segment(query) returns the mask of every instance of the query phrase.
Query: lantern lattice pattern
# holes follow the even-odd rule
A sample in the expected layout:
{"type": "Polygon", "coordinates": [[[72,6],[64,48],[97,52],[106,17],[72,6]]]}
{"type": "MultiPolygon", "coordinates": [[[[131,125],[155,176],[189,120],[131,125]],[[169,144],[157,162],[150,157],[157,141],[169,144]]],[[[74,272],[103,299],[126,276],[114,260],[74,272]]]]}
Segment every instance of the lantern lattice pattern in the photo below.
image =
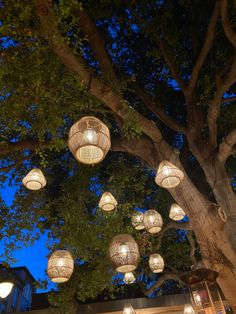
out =
{"type": "Polygon", "coordinates": [[[164,261],[161,255],[159,254],[152,254],[149,258],[149,266],[151,270],[155,273],[159,273],[163,271],[164,267],[164,261]]]}
{"type": "Polygon", "coordinates": [[[126,284],[131,284],[135,282],[135,277],[133,273],[131,272],[126,273],[124,275],[124,279],[123,279],[126,284]]]}
{"type": "Polygon", "coordinates": [[[160,232],[163,224],[163,221],[161,216],[156,210],[152,209],[148,210],[144,213],[144,224],[145,228],[148,232],[153,234],[156,233],[160,232]]]}
{"type": "Polygon", "coordinates": [[[86,164],[95,164],[101,162],[105,157],[109,150],[111,145],[110,136],[110,132],[107,126],[97,118],[90,116],[86,116],[81,119],[72,126],[69,133],[68,145],[75,158],[80,162],[86,164]]]}
{"type": "Polygon", "coordinates": [[[158,169],[155,181],[158,185],[164,188],[171,189],[169,188],[174,188],[178,186],[180,184],[184,177],[184,173],[177,167],[168,161],[164,160],[166,161],[162,161],[159,166],[158,169]]]}
{"type": "Polygon", "coordinates": [[[134,239],[131,235],[127,234],[122,234],[114,237],[110,244],[109,250],[111,261],[112,261],[117,272],[123,272],[121,273],[131,272],[137,268],[139,261],[140,255],[138,246],[134,239]]]}
{"type": "Polygon", "coordinates": [[[127,303],[127,305],[126,303],[123,309],[123,314],[135,314],[135,312],[131,304],[127,303]]]}
{"type": "Polygon", "coordinates": [[[190,304],[186,304],[184,308],[184,314],[196,314],[196,313],[192,305],[190,304]]]}
{"type": "Polygon", "coordinates": [[[99,203],[99,207],[105,211],[112,211],[117,206],[117,202],[113,195],[112,194],[108,192],[104,192],[101,198],[99,203]]]}
{"type": "Polygon", "coordinates": [[[51,281],[57,283],[61,283],[65,282],[69,280],[73,272],[74,268],[74,262],[70,252],[69,252],[65,250],[58,250],[53,253],[50,257],[48,261],[48,267],[47,272],[49,277],[51,281]]]}
{"type": "Polygon", "coordinates": [[[46,186],[46,180],[41,170],[37,168],[34,168],[24,177],[22,181],[25,187],[31,190],[38,190],[46,186]]]}
{"type": "Polygon", "coordinates": [[[169,215],[169,218],[176,221],[182,220],[185,216],[185,212],[184,211],[178,204],[174,203],[175,204],[172,204],[169,215]]]}
{"type": "Polygon", "coordinates": [[[143,230],[145,228],[144,223],[144,214],[140,212],[137,212],[133,214],[131,220],[133,227],[137,230],[143,230]]]}
{"type": "Polygon", "coordinates": [[[225,309],[221,297],[216,281],[218,274],[212,270],[206,269],[198,269],[187,274],[180,278],[189,285],[193,305],[197,312],[201,314],[208,314],[212,313],[219,314],[226,314],[225,309]]]}

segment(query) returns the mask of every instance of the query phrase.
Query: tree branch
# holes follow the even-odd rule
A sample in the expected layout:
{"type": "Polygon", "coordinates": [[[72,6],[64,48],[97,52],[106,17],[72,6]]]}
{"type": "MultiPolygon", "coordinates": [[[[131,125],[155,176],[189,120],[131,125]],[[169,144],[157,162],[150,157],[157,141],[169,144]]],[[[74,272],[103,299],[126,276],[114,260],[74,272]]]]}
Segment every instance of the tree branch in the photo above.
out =
{"type": "Polygon", "coordinates": [[[225,162],[229,156],[235,152],[234,147],[236,143],[236,129],[234,129],[224,138],[223,139],[219,146],[218,158],[221,162],[225,162]]]}
{"type": "Polygon", "coordinates": [[[224,98],[223,97],[221,104],[230,103],[236,101],[236,96],[232,96],[234,97],[224,98]]]}
{"type": "Polygon", "coordinates": [[[21,151],[25,149],[34,150],[39,149],[48,145],[49,144],[44,143],[40,143],[36,141],[32,140],[23,140],[23,141],[11,143],[0,143],[0,155],[5,155],[11,153],[18,152],[16,151],[21,151]]]}
{"type": "Polygon", "coordinates": [[[168,223],[164,225],[161,231],[157,234],[156,234],[159,244],[160,244],[165,233],[170,229],[190,230],[192,230],[192,226],[190,222],[181,222],[173,221],[169,221],[168,223]]]}
{"type": "Polygon", "coordinates": [[[193,268],[197,263],[197,261],[195,257],[196,246],[193,236],[192,232],[189,232],[187,235],[188,240],[191,247],[190,254],[190,259],[193,265],[193,268]]]}
{"type": "Polygon", "coordinates": [[[29,156],[28,156],[26,157],[25,157],[19,160],[13,164],[9,165],[10,166],[0,168],[0,172],[6,172],[10,171],[10,170],[15,168],[23,163],[23,161],[28,160],[29,158],[29,156]]]}
{"type": "Polygon", "coordinates": [[[236,34],[233,30],[230,25],[230,23],[228,15],[228,8],[227,10],[228,5],[228,1],[226,0],[221,0],[221,13],[222,23],[226,36],[236,50],[236,34]]]}

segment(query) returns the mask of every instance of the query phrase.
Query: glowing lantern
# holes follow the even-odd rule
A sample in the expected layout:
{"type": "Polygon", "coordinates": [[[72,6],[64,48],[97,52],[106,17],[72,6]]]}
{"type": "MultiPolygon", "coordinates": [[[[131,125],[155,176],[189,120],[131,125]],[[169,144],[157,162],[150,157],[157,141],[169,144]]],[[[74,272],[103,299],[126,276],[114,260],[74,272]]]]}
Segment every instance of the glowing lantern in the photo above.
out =
{"type": "Polygon", "coordinates": [[[140,255],[138,246],[133,237],[128,234],[122,234],[114,237],[110,244],[109,250],[111,261],[112,261],[117,272],[121,272],[123,273],[130,272],[136,269],[137,266],[139,262],[140,255]]]}
{"type": "Polygon", "coordinates": [[[123,314],[135,314],[135,312],[131,304],[125,304],[125,305],[123,309],[123,314]]]}
{"type": "Polygon", "coordinates": [[[176,221],[182,220],[185,216],[185,212],[184,211],[178,204],[174,203],[175,204],[172,204],[169,215],[169,218],[176,221]]]}
{"type": "Polygon", "coordinates": [[[131,284],[135,282],[135,277],[133,273],[131,272],[127,272],[129,273],[125,273],[124,276],[124,282],[127,284],[131,284]]]}
{"type": "Polygon", "coordinates": [[[4,282],[0,283],[0,298],[6,298],[11,292],[13,287],[13,283],[11,282],[4,282]]]}
{"type": "Polygon", "coordinates": [[[149,266],[151,270],[155,273],[159,273],[163,271],[164,267],[164,261],[161,255],[159,254],[152,254],[149,259],[149,266]]]}
{"type": "Polygon", "coordinates": [[[48,267],[47,272],[49,277],[51,281],[57,283],[61,283],[65,282],[69,280],[73,272],[74,268],[74,262],[70,252],[69,252],[65,250],[58,250],[53,253],[50,257],[48,261],[48,267]]]}
{"type": "Polygon", "coordinates": [[[101,198],[99,203],[99,207],[105,211],[112,211],[117,206],[117,202],[116,200],[111,193],[107,192],[104,192],[101,198]]]}
{"type": "Polygon", "coordinates": [[[34,168],[24,177],[22,181],[25,187],[31,190],[38,190],[46,186],[46,180],[41,170],[37,168],[34,168]]]}
{"type": "Polygon", "coordinates": [[[147,210],[144,214],[144,224],[145,228],[148,232],[153,234],[156,233],[160,232],[163,224],[163,221],[161,216],[156,210],[152,209],[151,210],[147,210]]]}
{"type": "Polygon", "coordinates": [[[196,314],[196,313],[192,305],[190,304],[186,304],[184,308],[184,314],[196,314]]]}
{"type": "Polygon", "coordinates": [[[109,150],[111,145],[110,136],[110,132],[106,125],[98,119],[94,117],[90,116],[86,116],[81,119],[72,126],[69,133],[69,137],[68,144],[70,149],[72,153],[79,162],[86,164],[95,164],[101,162],[105,157],[109,150]]]}
{"type": "Polygon", "coordinates": [[[144,214],[140,212],[135,212],[137,213],[134,213],[131,219],[132,224],[135,229],[137,230],[141,230],[145,228],[144,225],[144,214]]]}
{"type": "Polygon", "coordinates": [[[180,184],[184,177],[184,173],[178,168],[174,165],[168,161],[164,160],[166,161],[162,161],[159,166],[158,169],[155,181],[158,185],[164,188],[171,189],[169,188],[174,188],[178,186],[180,184]]]}

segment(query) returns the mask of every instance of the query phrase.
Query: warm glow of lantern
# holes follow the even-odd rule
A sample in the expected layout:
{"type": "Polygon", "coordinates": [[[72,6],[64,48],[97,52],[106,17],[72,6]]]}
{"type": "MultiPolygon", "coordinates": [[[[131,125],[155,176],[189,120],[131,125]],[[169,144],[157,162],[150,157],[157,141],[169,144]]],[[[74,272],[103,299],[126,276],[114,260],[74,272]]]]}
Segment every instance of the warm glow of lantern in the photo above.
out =
{"type": "Polygon", "coordinates": [[[53,253],[50,257],[48,261],[48,270],[47,268],[48,275],[52,282],[58,283],[62,283],[68,281],[70,278],[73,272],[74,268],[74,262],[70,252],[69,252],[65,250],[58,250],[53,253]]]}
{"type": "Polygon", "coordinates": [[[144,223],[144,214],[141,212],[137,212],[133,214],[131,220],[133,227],[137,230],[143,230],[145,228],[144,223]]]}
{"type": "Polygon", "coordinates": [[[192,305],[190,304],[186,304],[184,308],[184,314],[196,314],[196,313],[192,305]]]}
{"type": "Polygon", "coordinates": [[[0,298],[6,298],[11,292],[13,287],[13,283],[11,282],[4,282],[0,283],[0,298]]]}
{"type": "Polygon", "coordinates": [[[99,203],[99,207],[105,211],[112,211],[117,206],[117,202],[113,195],[112,194],[108,192],[104,192],[101,198],[99,203]]]}
{"type": "Polygon", "coordinates": [[[148,210],[144,213],[144,224],[145,228],[148,232],[153,234],[156,233],[160,232],[163,224],[163,221],[161,216],[156,210],[152,209],[148,210]]]}
{"type": "Polygon", "coordinates": [[[131,284],[135,282],[135,277],[133,273],[131,272],[127,272],[129,273],[125,273],[124,276],[124,282],[127,284],[131,284]]]}
{"type": "Polygon", "coordinates": [[[164,269],[164,261],[161,255],[159,254],[152,254],[149,259],[149,264],[150,268],[154,273],[158,273],[163,271],[164,269]]]}
{"type": "Polygon", "coordinates": [[[123,309],[123,314],[135,314],[135,312],[131,304],[125,304],[125,305],[123,309]]]}
{"type": "Polygon", "coordinates": [[[158,168],[156,177],[155,182],[160,186],[168,189],[177,187],[180,184],[184,177],[184,173],[177,167],[168,161],[167,162],[166,160],[161,162],[158,168]]]}
{"type": "Polygon", "coordinates": [[[22,181],[25,187],[31,190],[38,190],[46,186],[46,180],[41,170],[37,168],[34,168],[24,177],[22,181]]]}
{"type": "Polygon", "coordinates": [[[174,203],[175,204],[172,204],[169,215],[169,218],[176,221],[182,220],[185,216],[185,212],[184,211],[178,204],[174,203]]]}

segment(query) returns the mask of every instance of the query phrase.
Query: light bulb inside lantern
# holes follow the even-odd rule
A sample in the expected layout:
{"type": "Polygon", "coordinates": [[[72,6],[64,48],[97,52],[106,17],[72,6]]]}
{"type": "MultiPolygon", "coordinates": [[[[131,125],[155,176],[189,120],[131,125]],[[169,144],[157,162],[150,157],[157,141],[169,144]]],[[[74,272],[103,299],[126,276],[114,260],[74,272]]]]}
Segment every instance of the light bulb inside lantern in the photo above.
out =
{"type": "Polygon", "coordinates": [[[194,309],[192,305],[190,304],[186,304],[184,308],[184,314],[196,314],[194,309]]]}
{"type": "Polygon", "coordinates": [[[0,283],[0,298],[5,298],[9,295],[12,290],[13,286],[13,283],[9,282],[2,282],[4,283],[0,283]]]}
{"type": "Polygon", "coordinates": [[[169,176],[170,174],[170,170],[168,166],[164,166],[163,168],[163,172],[165,176],[169,176]]]}
{"type": "Polygon", "coordinates": [[[121,244],[119,247],[119,252],[118,250],[119,254],[123,254],[121,255],[126,256],[129,250],[128,246],[125,244],[121,244]]]}
{"type": "Polygon", "coordinates": [[[85,130],[83,133],[83,138],[86,143],[93,143],[97,141],[97,135],[96,131],[95,131],[91,129],[87,129],[89,130],[85,130]]]}

